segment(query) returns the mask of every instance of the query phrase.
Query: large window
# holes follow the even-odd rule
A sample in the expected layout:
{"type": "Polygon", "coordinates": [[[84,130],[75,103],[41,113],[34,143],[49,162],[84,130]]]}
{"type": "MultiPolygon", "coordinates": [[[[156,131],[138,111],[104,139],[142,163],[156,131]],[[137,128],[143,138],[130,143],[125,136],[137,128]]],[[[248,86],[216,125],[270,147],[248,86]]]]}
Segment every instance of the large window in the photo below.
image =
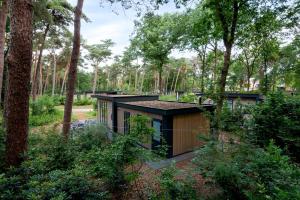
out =
{"type": "Polygon", "coordinates": [[[154,118],[152,122],[152,126],[154,129],[154,133],[152,137],[152,149],[154,149],[158,146],[161,145],[161,138],[162,128],[162,124],[161,120],[155,119],[154,118]]]}
{"type": "Polygon", "coordinates": [[[127,134],[129,133],[130,129],[130,112],[125,111],[124,114],[124,133],[127,134]]]}
{"type": "Polygon", "coordinates": [[[108,111],[107,102],[105,101],[99,101],[99,117],[100,123],[108,124],[107,123],[108,115],[108,111]]]}

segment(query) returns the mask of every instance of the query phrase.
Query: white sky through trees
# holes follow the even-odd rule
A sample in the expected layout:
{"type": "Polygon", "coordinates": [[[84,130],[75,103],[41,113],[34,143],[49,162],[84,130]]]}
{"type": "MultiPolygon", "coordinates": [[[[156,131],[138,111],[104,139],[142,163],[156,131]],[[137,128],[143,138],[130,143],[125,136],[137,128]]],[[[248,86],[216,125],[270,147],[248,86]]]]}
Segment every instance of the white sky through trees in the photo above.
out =
{"type": "MultiPolygon", "coordinates": [[[[112,48],[113,56],[117,55],[121,55],[124,50],[130,43],[130,37],[133,32],[134,28],[134,20],[138,20],[137,13],[134,9],[130,9],[126,10],[119,5],[119,4],[111,6],[108,3],[104,5],[100,5],[100,0],[85,0],[84,2],[83,11],[87,17],[92,21],[90,22],[86,22],[82,20],[81,34],[88,44],[93,44],[100,43],[101,40],[110,39],[115,43],[114,47],[112,48]]],[[[160,8],[156,13],[162,14],[168,12],[175,12],[185,9],[177,9],[173,3],[169,3],[160,8]]],[[[171,56],[179,58],[180,57],[190,57],[196,54],[182,52],[174,51],[171,56]]],[[[78,0],[68,0],[74,7],[78,0]]],[[[73,30],[73,27],[70,27],[70,30],[73,30]]]]}

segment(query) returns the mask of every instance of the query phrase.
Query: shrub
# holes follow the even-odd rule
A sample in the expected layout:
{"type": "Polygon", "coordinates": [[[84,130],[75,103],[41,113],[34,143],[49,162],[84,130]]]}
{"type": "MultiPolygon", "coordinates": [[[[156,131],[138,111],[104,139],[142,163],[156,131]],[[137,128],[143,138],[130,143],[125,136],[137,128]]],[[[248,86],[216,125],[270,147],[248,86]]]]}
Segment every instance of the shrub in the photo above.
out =
{"type": "Polygon", "coordinates": [[[34,127],[39,126],[41,126],[56,122],[61,121],[63,117],[63,112],[61,111],[55,110],[55,111],[49,114],[43,113],[45,114],[35,115],[30,115],[29,120],[29,125],[34,127]]]}
{"type": "Polygon", "coordinates": [[[92,99],[90,98],[84,98],[80,99],[76,99],[73,104],[76,106],[77,106],[92,105],[93,103],[92,99]]]}
{"type": "Polygon", "coordinates": [[[242,104],[237,104],[233,110],[229,109],[227,106],[223,106],[223,108],[221,116],[221,129],[225,131],[236,131],[240,130],[243,126],[245,121],[244,118],[245,113],[246,115],[246,108],[241,105],[242,104]]]}
{"type": "Polygon", "coordinates": [[[50,114],[54,112],[55,112],[55,104],[52,98],[46,95],[40,97],[34,101],[31,101],[30,106],[32,112],[31,113],[33,116],[45,114],[50,114]]]}
{"type": "Polygon", "coordinates": [[[194,103],[196,100],[197,102],[197,96],[193,93],[188,93],[190,94],[185,94],[179,98],[180,103],[181,102],[194,103]]]}
{"type": "Polygon", "coordinates": [[[52,98],[55,105],[55,106],[64,105],[65,103],[66,97],[64,96],[56,95],[52,97],[50,98],[52,98]]]}
{"type": "Polygon", "coordinates": [[[195,181],[190,177],[180,178],[181,179],[177,178],[180,176],[184,176],[186,175],[180,173],[180,171],[176,169],[175,165],[171,165],[171,166],[165,169],[163,169],[160,176],[158,176],[158,179],[160,190],[159,192],[156,191],[151,194],[149,199],[154,199],[175,200],[183,200],[198,199],[197,196],[196,191],[193,186],[195,185],[195,181]]]}
{"type": "Polygon", "coordinates": [[[292,156],[295,157],[298,162],[300,161],[300,134],[299,136],[300,128],[300,97],[291,97],[285,96],[281,93],[275,93],[268,96],[264,103],[255,107],[252,113],[253,117],[252,122],[249,127],[251,131],[249,136],[255,144],[258,144],[265,147],[269,142],[272,138],[278,146],[279,145],[282,148],[286,148],[286,153],[288,153],[292,156]]]}
{"type": "Polygon", "coordinates": [[[206,183],[208,185],[214,183],[223,193],[217,198],[222,199],[300,199],[300,185],[299,181],[300,175],[300,171],[298,167],[290,162],[289,157],[282,155],[282,150],[271,143],[268,146],[266,150],[248,145],[239,145],[235,144],[227,146],[227,151],[223,152],[217,143],[210,143],[203,148],[198,152],[194,162],[198,167],[199,172],[208,180],[206,183]]]}

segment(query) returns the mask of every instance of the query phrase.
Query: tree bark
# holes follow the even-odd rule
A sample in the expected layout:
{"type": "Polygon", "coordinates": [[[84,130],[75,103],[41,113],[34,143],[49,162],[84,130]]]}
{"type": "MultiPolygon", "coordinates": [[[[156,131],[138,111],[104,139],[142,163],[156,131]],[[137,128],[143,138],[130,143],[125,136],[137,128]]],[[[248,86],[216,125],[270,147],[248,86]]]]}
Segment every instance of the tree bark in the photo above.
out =
{"type": "Polygon", "coordinates": [[[32,26],[33,28],[32,19],[32,0],[11,0],[10,3],[11,25],[11,44],[8,57],[8,76],[7,105],[7,119],[6,130],[7,134],[6,143],[6,162],[7,166],[16,166],[20,165],[24,158],[23,156],[27,149],[28,127],[29,104],[30,86],[30,76],[32,60],[32,26]]]}
{"type": "Polygon", "coordinates": [[[216,117],[216,125],[217,131],[220,127],[220,122],[222,109],[223,105],[225,89],[228,72],[230,66],[231,58],[231,54],[233,43],[234,45],[236,30],[239,11],[239,5],[238,0],[233,0],[232,5],[232,18],[230,23],[228,23],[224,14],[224,10],[220,2],[216,0],[216,12],[219,19],[221,23],[223,31],[223,42],[225,47],[224,58],[224,62],[219,83],[219,96],[217,100],[216,117]]]}
{"type": "Polygon", "coordinates": [[[39,83],[38,94],[41,95],[42,95],[43,87],[43,65],[41,61],[39,76],[39,83]]]}
{"type": "Polygon", "coordinates": [[[2,0],[2,7],[0,4],[0,102],[1,104],[2,96],[1,98],[2,92],[3,78],[4,60],[4,55],[5,37],[6,28],[7,10],[7,2],[6,0],[2,0]]]}
{"type": "Polygon", "coordinates": [[[46,75],[45,81],[43,89],[43,93],[45,93],[47,91],[49,83],[49,76],[50,72],[49,71],[51,70],[50,66],[47,66],[46,75]]]}
{"type": "Polygon", "coordinates": [[[70,61],[68,61],[65,71],[63,81],[62,80],[61,90],[60,94],[63,95],[65,86],[65,81],[68,74],[70,65],[70,61]]]}
{"type": "Polygon", "coordinates": [[[32,89],[32,100],[35,101],[37,92],[38,92],[39,73],[42,60],[42,56],[44,48],[47,35],[50,28],[50,24],[47,24],[42,40],[41,46],[36,68],[35,71],[35,75],[33,76],[32,89]]]}
{"type": "Polygon", "coordinates": [[[182,67],[179,67],[176,78],[174,85],[174,91],[173,92],[175,93],[177,88],[177,84],[180,73],[182,67]]]}
{"type": "Polygon", "coordinates": [[[94,95],[97,87],[98,72],[98,64],[95,65],[94,73],[93,88],[93,93],[94,95]]]}
{"type": "Polygon", "coordinates": [[[160,64],[158,72],[159,72],[158,76],[159,74],[158,79],[158,85],[159,93],[161,94],[163,91],[162,77],[162,73],[163,69],[162,70],[163,64],[160,64]]]}
{"type": "Polygon", "coordinates": [[[77,66],[79,58],[80,52],[80,31],[81,23],[80,21],[82,12],[83,2],[85,0],[77,0],[77,5],[75,11],[74,29],[73,48],[71,58],[70,66],[67,85],[67,92],[65,105],[64,114],[63,130],[63,134],[66,140],[68,139],[69,135],[71,119],[72,109],[73,99],[76,81],[77,73],[77,66]]]}
{"type": "Polygon", "coordinates": [[[52,82],[52,96],[56,95],[55,94],[56,82],[56,58],[55,51],[53,51],[53,67],[52,82]]]}

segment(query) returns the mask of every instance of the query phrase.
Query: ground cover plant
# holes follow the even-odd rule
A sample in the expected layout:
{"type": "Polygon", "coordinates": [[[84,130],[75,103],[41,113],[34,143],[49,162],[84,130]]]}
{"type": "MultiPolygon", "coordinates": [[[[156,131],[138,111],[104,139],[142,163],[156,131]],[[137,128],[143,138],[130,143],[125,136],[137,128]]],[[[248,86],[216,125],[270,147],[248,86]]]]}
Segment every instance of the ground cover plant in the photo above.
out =
{"type": "Polygon", "coordinates": [[[35,100],[30,103],[30,111],[31,109],[29,120],[29,125],[33,127],[38,126],[40,126],[50,124],[56,122],[62,121],[63,113],[63,112],[55,108],[56,103],[54,98],[52,98],[46,95],[44,95],[35,100]]]}

